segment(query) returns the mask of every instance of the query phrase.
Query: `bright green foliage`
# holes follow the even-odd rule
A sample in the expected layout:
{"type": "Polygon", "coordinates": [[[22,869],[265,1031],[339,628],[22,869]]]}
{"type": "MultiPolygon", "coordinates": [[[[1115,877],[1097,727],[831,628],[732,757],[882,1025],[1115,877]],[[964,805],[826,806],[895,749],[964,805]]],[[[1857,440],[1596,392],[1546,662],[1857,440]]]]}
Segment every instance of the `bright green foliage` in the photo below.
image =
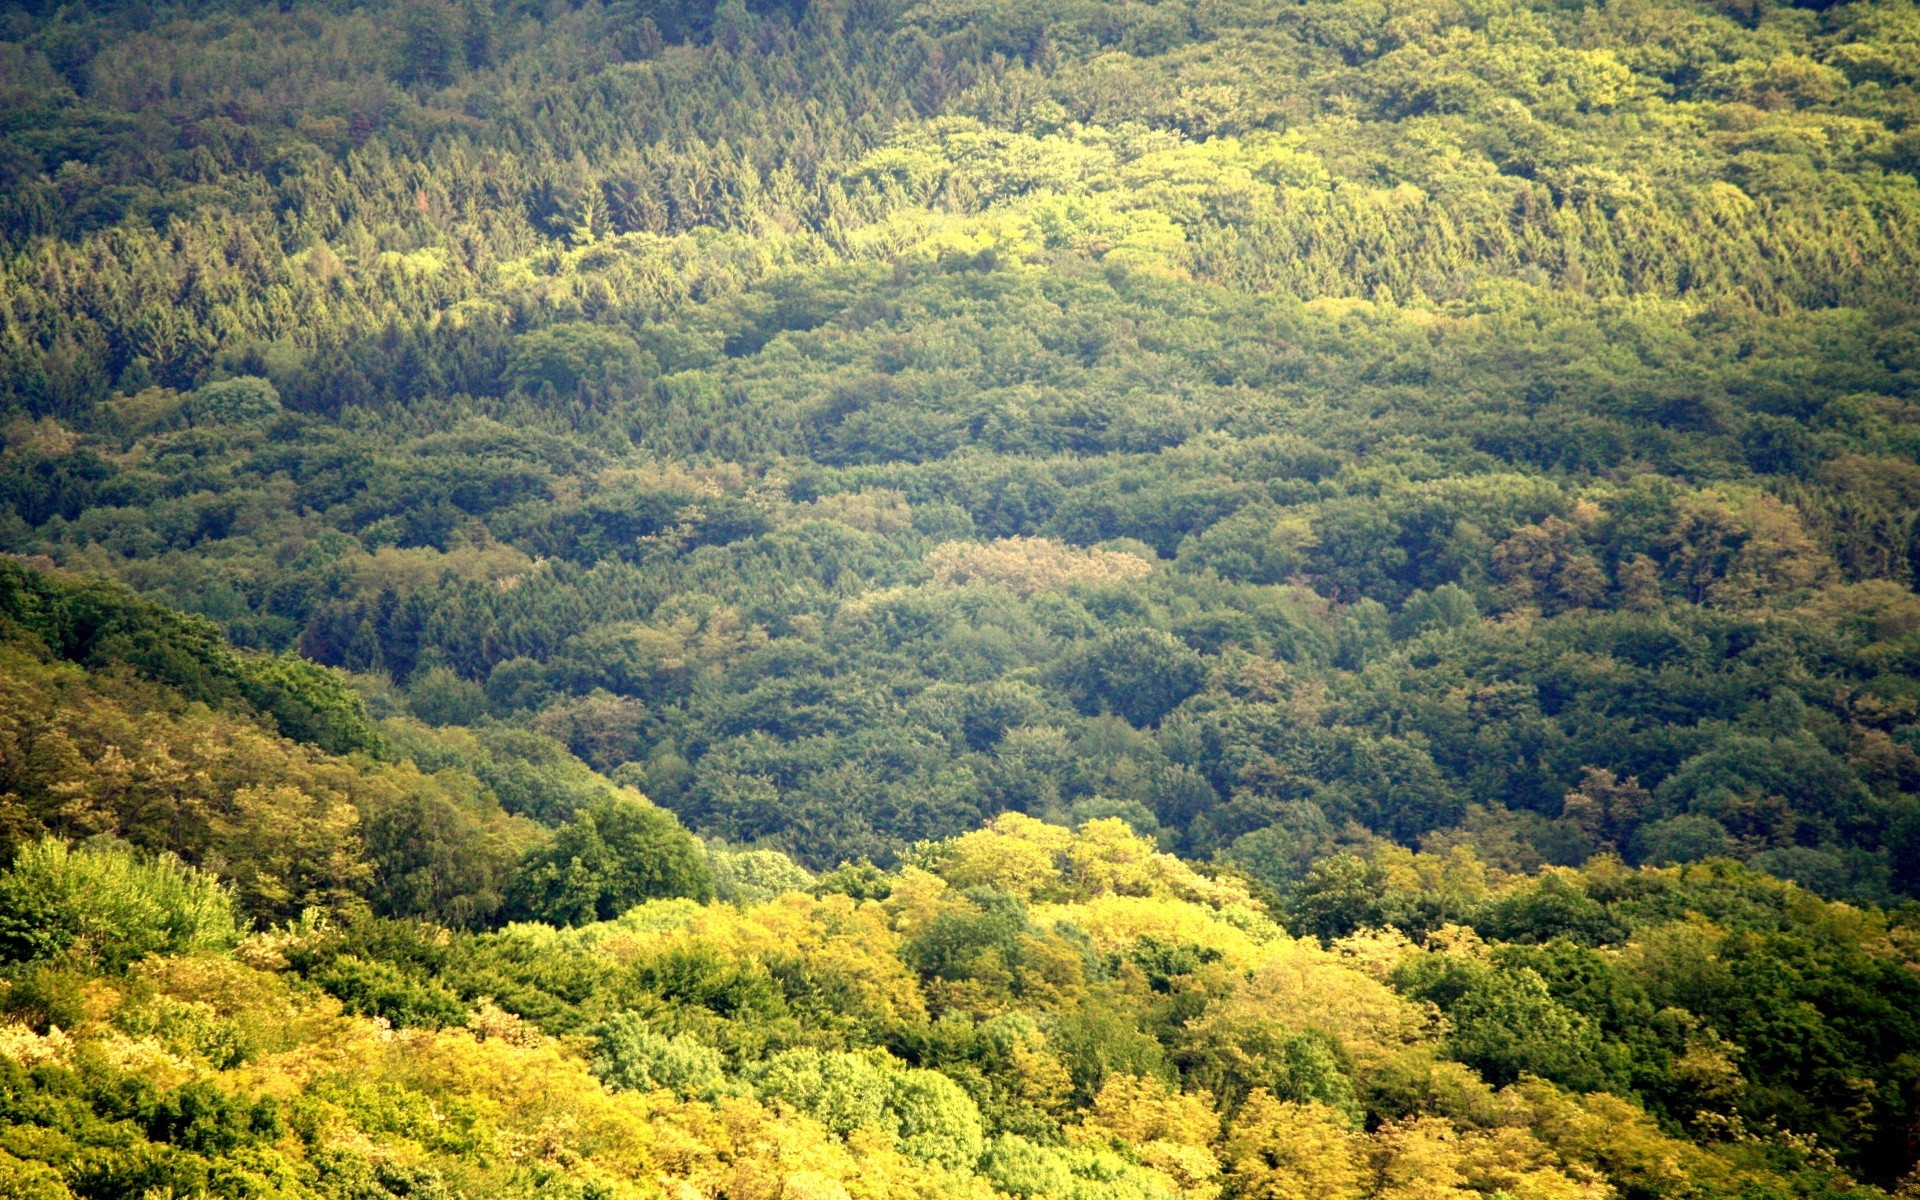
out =
{"type": "Polygon", "coordinates": [[[611,1089],[639,1091],[665,1089],[685,1099],[714,1099],[731,1089],[725,1074],[725,1061],[718,1052],[687,1035],[662,1036],[650,1029],[636,1013],[618,1014],[595,1030],[598,1048],[592,1064],[594,1074],[611,1089]]]}
{"type": "Polygon", "coordinates": [[[1402,984],[1412,994],[1435,999],[1452,991],[1445,1006],[1452,1026],[1448,1044],[1453,1056],[1475,1068],[1488,1081],[1503,1085],[1530,1074],[1581,1090],[1591,1090],[1603,1085],[1598,1063],[1598,1039],[1584,1018],[1555,1002],[1541,976],[1527,967],[1515,969],[1466,970],[1464,980],[1443,976],[1430,982],[1409,980],[1402,984]]]}
{"type": "Polygon", "coordinates": [[[609,920],[645,900],[676,896],[707,900],[713,896],[713,879],[698,842],[681,829],[672,816],[636,797],[610,797],[583,810],[546,845],[531,852],[517,868],[507,887],[507,912],[512,918],[570,925],[609,920]]]}
{"type": "Polygon", "coordinates": [[[1013,1197],[1053,1200],[1100,1200],[1109,1196],[1119,1200],[1169,1200],[1177,1194],[1166,1179],[1141,1170],[1119,1154],[1088,1148],[1039,1145],[1011,1133],[993,1141],[981,1162],[981,1171],[998,1191],[1013,1197]]]}
{"type": "Polygon", "coordinates": [[[232,424],[263,419],[281,412],[280,396],[269,380],[255,376],[219,380],[200,386],[181,406],[182,415],[193,425],[211,425],[232,424]]]}
{"type": "Polygon", "coordinates": [[[0,879],[0,961],[22,963],[68,954],[113,972],[149,954],[188,954],[229,949],[238,937],[232,896],[215,878],[187,867],[169,854],[150,859],[119,845],[101,844],[75,849],[51,838],[21,848],[0,879]]]}
{"type": "Polygon", "coordinates": [[[808,890],[815,885],[815,877],[782,853],[772,850],[733,850],[717,845],[708,845],[707,862],[713,877],[715,899],[738,904],[761,903],[783,893],[808,890]]]}

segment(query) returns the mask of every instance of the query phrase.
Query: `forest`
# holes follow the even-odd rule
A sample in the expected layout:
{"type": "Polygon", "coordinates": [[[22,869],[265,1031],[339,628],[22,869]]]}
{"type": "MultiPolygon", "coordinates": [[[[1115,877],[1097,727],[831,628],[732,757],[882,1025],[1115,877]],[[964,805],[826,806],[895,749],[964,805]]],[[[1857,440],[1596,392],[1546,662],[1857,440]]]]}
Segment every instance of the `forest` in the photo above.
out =
{"type": "Polygon", "coordinates": [[[1920,5],[1895,0],[0,0],[0,1194],[36,1200],[883,1200],[1913,1200],[1920,1195],[1920,5]]]}

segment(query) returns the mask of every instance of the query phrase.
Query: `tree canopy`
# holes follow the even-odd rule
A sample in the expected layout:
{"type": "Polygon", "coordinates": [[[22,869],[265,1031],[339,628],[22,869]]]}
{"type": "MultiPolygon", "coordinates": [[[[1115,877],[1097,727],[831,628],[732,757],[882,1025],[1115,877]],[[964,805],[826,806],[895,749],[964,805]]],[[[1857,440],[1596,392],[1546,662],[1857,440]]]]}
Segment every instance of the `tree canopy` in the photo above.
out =
{"type": "Polygon", "coordinates": [[[0,7],[0,1193],[63,1197],[1180,1197],[1853,1197],[1914,1191],[1920,794],[1920,23],[1911,0],[942,0],[79,0],[0,7]]]}

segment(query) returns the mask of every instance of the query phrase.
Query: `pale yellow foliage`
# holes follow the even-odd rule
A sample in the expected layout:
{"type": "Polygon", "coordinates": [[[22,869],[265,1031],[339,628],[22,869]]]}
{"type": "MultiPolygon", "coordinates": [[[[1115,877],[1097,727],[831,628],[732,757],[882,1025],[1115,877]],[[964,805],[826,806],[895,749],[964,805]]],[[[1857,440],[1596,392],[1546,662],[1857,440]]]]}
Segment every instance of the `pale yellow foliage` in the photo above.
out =
{"type": "Polygon", "coordinates": [[[1024,597],[1078,583],[1113,583],[1141,577],[1153,571],[1154,564],[1133,554],[1092,548],[1079,548],[1048,538],[1012,537],[987,543],[947,542],[930,551],[925,560],[937,583],[947,586],[985,585],[1001,587],[1024,597]]]}
{"type": "Polygon", "coordinates": [[[826,520],[885,536],[904,532],[913,528],[913,513],[904,495],[896,489],[881,488],[825,495],[813,501],[792,506],[787,519],[791,521],[826,520]]]}
{"type": "Polygon", "coordinates": [[[1197,1043],[1231,1046],[1269,1043],[1277,1032],[1292,1035],[1316,1029],[1332,1036],[1363,1066],[1431,1038],[1432,1031],[1428,1011],[1403,998],[1377,980],[1349,966],[1338,954],[1322,949],[1311,939],[1277,941],[1264,949],[1264,961],[1252,969],[1243,984],[1187,1027],[1197,1043]]]}
{"type": "MultiPolygon", "coordinates": [[[[1644,1194],[1684,1196],[1698,1194],[1700,1183],[1727,1185],[1733,1174],[1727,1163],[1692,1144],[1665,1136],[1643,1110],[1611,1093],[1570,1094],[1540,1080],[1526,1080],[1505,1091],[1526,1105],[1528,1126],[1538,1139],[1553,1150],[1562,1162],[1601,1174],[1621,1186],[1644,1194]]],[[[1591,1194],[1607,1196],[1605,1188],[1591,1194]]]]}
{"type": "Polygon", "coordinates": [[[940,845],[927,856],[926,865],[957,889],[986,885],[1038,903],[1084,901],[1109,895],[1185,901],[1219,909],[1252,907],[1251,895],[1237,881],[1208,879],[1174,856],[1165,854],[1116,817],[1089,821],[1078,833],[1017,813],[1004,813],[986,827],[940,845]]]}
{"type": "Polygon", "coordinates": [[[1131,1145],[1139,1162],[1172,1178],[1186,1197],[1204,1198],[1218,1195],[1221,1163],[1209,1147],[1217,1140],[1221,1124],[1209,1094],[1181,1094],[1157,1078],[1115,1073],[1102,1087],[1081,1129],[1069,1133],[1081,1138],[1111,1138],[1131,1145]]]}
{"type": "Polygon", "coordinates": [[[44,417],[36,420],[23,417],[16,417],[0,429],[0,461],[26,460],[57,457],[71,452],[80,442],[79,436],[53,417],[44,417]]]}
{"type": "Polygon", "coordinates": [[[481,547],[465,545],[444,552],[432,547],[397,548],[383,546],[371,555],[356,556],[345,561],[356,589],[373,594],[387,589],[402,595],[436,585],[445,577],[504,585],[531,570],[534,562],[524,553],[509,545],[497,543],[481,547]]]}
{"type": "Polygon", "coordinates": [[[1390,927],[1381,929],[1365,929],[1333,942],[1332,948],[1346,964],[1374,979],[1384,982],[1402,962],[1422,952],[1404,933],[1390,927]]]}
{"type": "Polygon", "coordinates": [[[1444,1119],[1425,1117],[1381,1129],[1370,1142],[1379,1180],[1376,1200],[1474,1200],[1475,1194],[1466,1188],[1457,1132],[1444,1119]]]}
{"type": "Polygon", "coordinates": [[[503,1010],[489,998],[483,998],[468,1018],[466,1028],[478,1041],[499,1040],[515,1046],[532,1047],[540,1045],[548,1040],[538,1029],[517,1015],[503,1010]]]}
{"type": "Polygon", "coordinates": [[[1008,1057],[1015,1070],[1013,1095],[1041,1110],[1058,1116],[1064,1113],[1071,1103],[1073,1082],[1067,1067],[1053,1051],[1046,1034],[1029,1019],[1026,1027],[1020,1030],[1008,1050],[1008,1057]]]}
{"type": "Polygon", "coordinates": [[[945,879],[919,867],[909,865],[903,868],[884,904],[894,930],[905,939],[924,931],[950,905],[949,886],[945,879]]]}
{"type": "Polygon", "coordinates": [[[1920,596],[1894,580],[1878,579],[1830,586],[1814,594],[1796,610],[1795,615],[1818,625],[1859,628],[1875,643],[1894,643],[1920,632],[1920,596]]]}
{"type": "Polygon", "coordinates": [[[1103,895],[1078,904],[1036,906],[1032,913],[1037,921],[1069,920],[1087,935],[1095,948],[1103,953],[1119,953],[1149,935],[1164,943],[1204,945],[1222,955],[1222,961],[1232,968],[1248,969],[1265,959],[1272,939],[1287,940],[1277,925],[1243,927],[1213,910],[1190,904],[1169,904],[1156,898],[1103,895]]]}
{"type": "Polygon", "coordinates": [[[1181,1093],[1157,1077],[1118,1073],[1109,1077],[1094,1099],[1092,1110],[1084,1124],[1130,1142],[1169,1141],[1198,1146],[1210,1145],[1219,1135],[1219,1118],[1212,1106],[1211,1095],[1181,1093]]]}
{"type": "Polygon", "coordinates": [[[94,1021],[115,1026],[121,1055],[144,1056],[173,1065],[183,1072],[209,1069],[228,1060],[237,1048],[254,1055],[287,1051],[326,1031],[338,1018],[338,1005],[323,997],[299,998],[282,977],[252,968],[235,959],[209,956],[147,958],[131,967],[124,992],[97,984],[90,990],[88,1008],[94,1021]]]}
{"type": "Polygon", "coordinates": [[[149,1082],[164,1087],[179,1087],[200,1072],[201,1064],[155,1035],[131,1036],[116,1030],[107,1030],[90,1040],[91,1057],[120,1071],[141,1076],[149,1082]]]}
{"type": "Polygon", "coordinates": [[[820,1171],[797,1171],[782,1178],[780,1195],[783,1200],[851,1200],[850,1193],[838,1180],[820,1171]]]}
{"type": "Polygon", "coordinates": [[[1133,1151],[1141,1164],[1168,1177],[1188,1200],[1212,1200],[1220,1195],[1222,1170],[1217,1156],[1206,1147],[1171,1141],[1156,1140],[1134,1144],[1133,1151]]]}
{"type": "Polygon", "coordinates": [[[1174,855],[1164,854],[1117,817],[1088,821],[1068,847],[1060,881],[1072,897],[1083,898],[1109,894],[1173,899],[1216,907],[1251,904],[1251,895],[1236,881],[1207,879],[1174,855]]]}
{"type": "Polygon", "coordinates": [[[1229,1130],[1224,1147],[1227,1194],[1238,1200],[1358,1200],[1364,1193],[1360,1139],[1345,1128],[1336,1112],[1317,1103],[1300,1104],[1278,1101],[1265,1089],[1256,1089],[1248,1098],[1229,1130]]]}
{"type": "Polygon", "coordinates": [[[503,1154],[512,1159],[568,1160],[589,1165],[617,1177],[633,1180],[650,1179],[656,1164],[650,1150],[653,1138],[643,1097],[606,1092],[588,1072],[583,1061],[550,1042],[529,1048],[501,1040],[478,1041],[464,1029],[435,1032],[408,1031],[375,1043],[381,1052],[369,1056],[368,1071],[418,1091],[440,1106],[458,1105],[481,1116],[494,1131],[503,1154]]]}
{"type": "Polygon", "coordinates": [[[732,1200],[809,1200],[846,1197],[850,1200],[954,1197],[958,1200],[988,1200],[991,1194],[982,1181],[937,1174],[902,1155],[880,1131],[855,1130],[843,1144],[811,1118],[788,1111],[775,1112],[748,1098],[731,1098],[717,1105],[667,1104],[654,1112],[658,1156],[664,1175],[686,1187],[675,1196],[724,1197],[732,1200]]]}
{"type": "Polygon", "coordinates": [[[0,1056],[26,1067],[32,1067],[47,1064],[66,1064],[74,1047],[71,1037],[57,1026],[52,1026],[45,1035],[39,1034],[24,1024],[10,1023],[0,1026],[0,1056]]]}
{"type": "Polygon", "coordinates": [[[1370,1139],[1378,1183],[1375,1200],[1477,1200],[1486,1194],[1503,1193],[1517,1200],[1610,1200],[1614,1193],[1606,1184],[1562,1170],[1553,1152],[1524,1128],[1506,1127],[1462,1132],[1440,1117],[1421,1117],[1385,1126],[1370,1139]]]}
{"type": "Polygon", "coordinates": [[[1725,487],[1707,489],[1684,498],[1676,505],[1677,519],[1665,538],[1671,550],[1668,563],[1687,590],[1688,599],[1718,607],[1762,606],[1790,599],[1833,575],[1833,562],[1807,532],[1798,509],[1758,490],[1725,487]]]}
{"type": "Polygon", "coordinates": [[[1421,892],[1443,892],[1469,899],[1478,899],[1487,895],[1500,881],[1491,877],[1486,867],[1467,845],[1454,845],[1445,855],[1417,853],[1392,843],[1383,843],[1369,856],[1386,871],[1388,885],[1396,889],[1421,892]]]}
{"type": "Polygon", "coordinates": [[[811,976],[858,996],[863,1009],[877,1019],[894,1022],[925,1018],[926,1008],[915,978],[897,955],[901,939],[879,904],[859,903],[839,893],[816,898],[802,893],[789,893],[743,911],[721,903],[706,908],[688,927],[687,936],[708,942],[736,957],[752,957],[770,963],[795,958],[803,960],[811,976]]]}
{"type": "Polygon", "coordinates": [[[1560,1163],[1550,1149],[1529,1132],[1512,1126],[1462,1134],[1463,1164],[1468,1186],[1480,1193],[1506,1192],[1517,1200],[1612,1200],[1616,1191],[1587,1166],[1560,1163]]]}
{"type": "Polygon", "coordinates": [[[1063,891],[1060,867],[1074,839],[1071,830],[1016,813],[1004,813],[987,826],[941,845],[932,857],[930,866],[955,889],[986,886],[1028,899],[1057,896],[1063,891]]]}
{"type": "Polygon", "coordinates": [[[1460,1063],[1438,1057],[1439,1046],[1417,1045],[1395,1052],[1369,1064],[1366,1074],[1370,1091],[1387,1107],[1395,1111],[1441,1116],[1459,1126],[1485,1128],[1526,1123],[1526,1105],[1512,1091],[1497,1093],[1474,1071],[1460,1063]]]}
{"type": "MultiPolygon", "coordinates": [[[[915,978],[897,954],[902,937],[887,909],[875,902],[857,903],[845,895],[788,893],[746,908],[724,903],[703,906],[685,899],[654,901],[636,907],[615,920],[572,931],[552,931],[540,926],[516,926],[513,934],[533,940],[554,938],[624,966],[679,950],[710,948],[732,961],[804,962],[808,975],[843,997],[855,998],[868,1017],[886,1021],[924,1019],[927,1011],[915,978]]],[[[894,892],[905,901],[914,895],[910,886],[894,892]]]]}

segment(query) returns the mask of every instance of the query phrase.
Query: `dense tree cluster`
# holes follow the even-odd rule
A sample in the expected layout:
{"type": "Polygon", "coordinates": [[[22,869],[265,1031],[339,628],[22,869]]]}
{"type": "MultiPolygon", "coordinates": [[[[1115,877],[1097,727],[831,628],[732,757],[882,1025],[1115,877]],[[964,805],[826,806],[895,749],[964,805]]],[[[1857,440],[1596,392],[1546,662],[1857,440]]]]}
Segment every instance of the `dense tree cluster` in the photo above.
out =
{"type": "Polygon", "coordinates": [[[10,961],[0,1033],[0,1177],[20,1196],[108,1196],[133,1188],[234,1196],[572,1195],[1186,1197],[1872,1197],[1840,1167],[1879,1172],[1902,1160],[1920,1008],[1915,925],[1833,903],[1733,864],[1632,870],[1615,860],[1528,876],[1491,871],[1465,852],[1333,860],[1295,900],[1299,912],[1359,920],[1356,902],[1464,916],[1415,940],[1373,924],[1329,941],[1290,937],[1239,881],[1200,874],[1109,817],[1070,830],[1011,813],[971,835],[923,846],[898,873],[857,867],[742,903],[652,899],[572,929],[524,923],[477,935],[413,921],[322,913],[239,937],[232,897],[208,874],[113,843],[28,845],[0,881],[0,945],[10,961]]]}
{"type": "Polygon", "coordinates": [[[1901,6],[1535,9],[1523,5],[1083,6],[1039,22],[1012,9],[417,5],[88,11],[12,17],[8,93],[31,101],[11,127],[0,359],[13,416],[0,462],[0,537],[10,549],[118,578],[222,625],[238,643],[356,670],[387,706],[439,725],[503,721],[549,735],[716,837],[785,847],[818,869],[964,831],[997,812],[1129,811],[1183,852],[1256,861],[1282,886],[1325,844],[1453,830],[1474,810],[1537,861],[1576,863],[1600,849],[1655,863],[1726,852],[1834,895],[1886,901],[1920,888],[1913,645],[1920,481],[1913,416],[1916,191],[1911,13],[1901,6]],[[1565,806],[1594,770],[1646,793],[1585,820],[1565,806]]]}

